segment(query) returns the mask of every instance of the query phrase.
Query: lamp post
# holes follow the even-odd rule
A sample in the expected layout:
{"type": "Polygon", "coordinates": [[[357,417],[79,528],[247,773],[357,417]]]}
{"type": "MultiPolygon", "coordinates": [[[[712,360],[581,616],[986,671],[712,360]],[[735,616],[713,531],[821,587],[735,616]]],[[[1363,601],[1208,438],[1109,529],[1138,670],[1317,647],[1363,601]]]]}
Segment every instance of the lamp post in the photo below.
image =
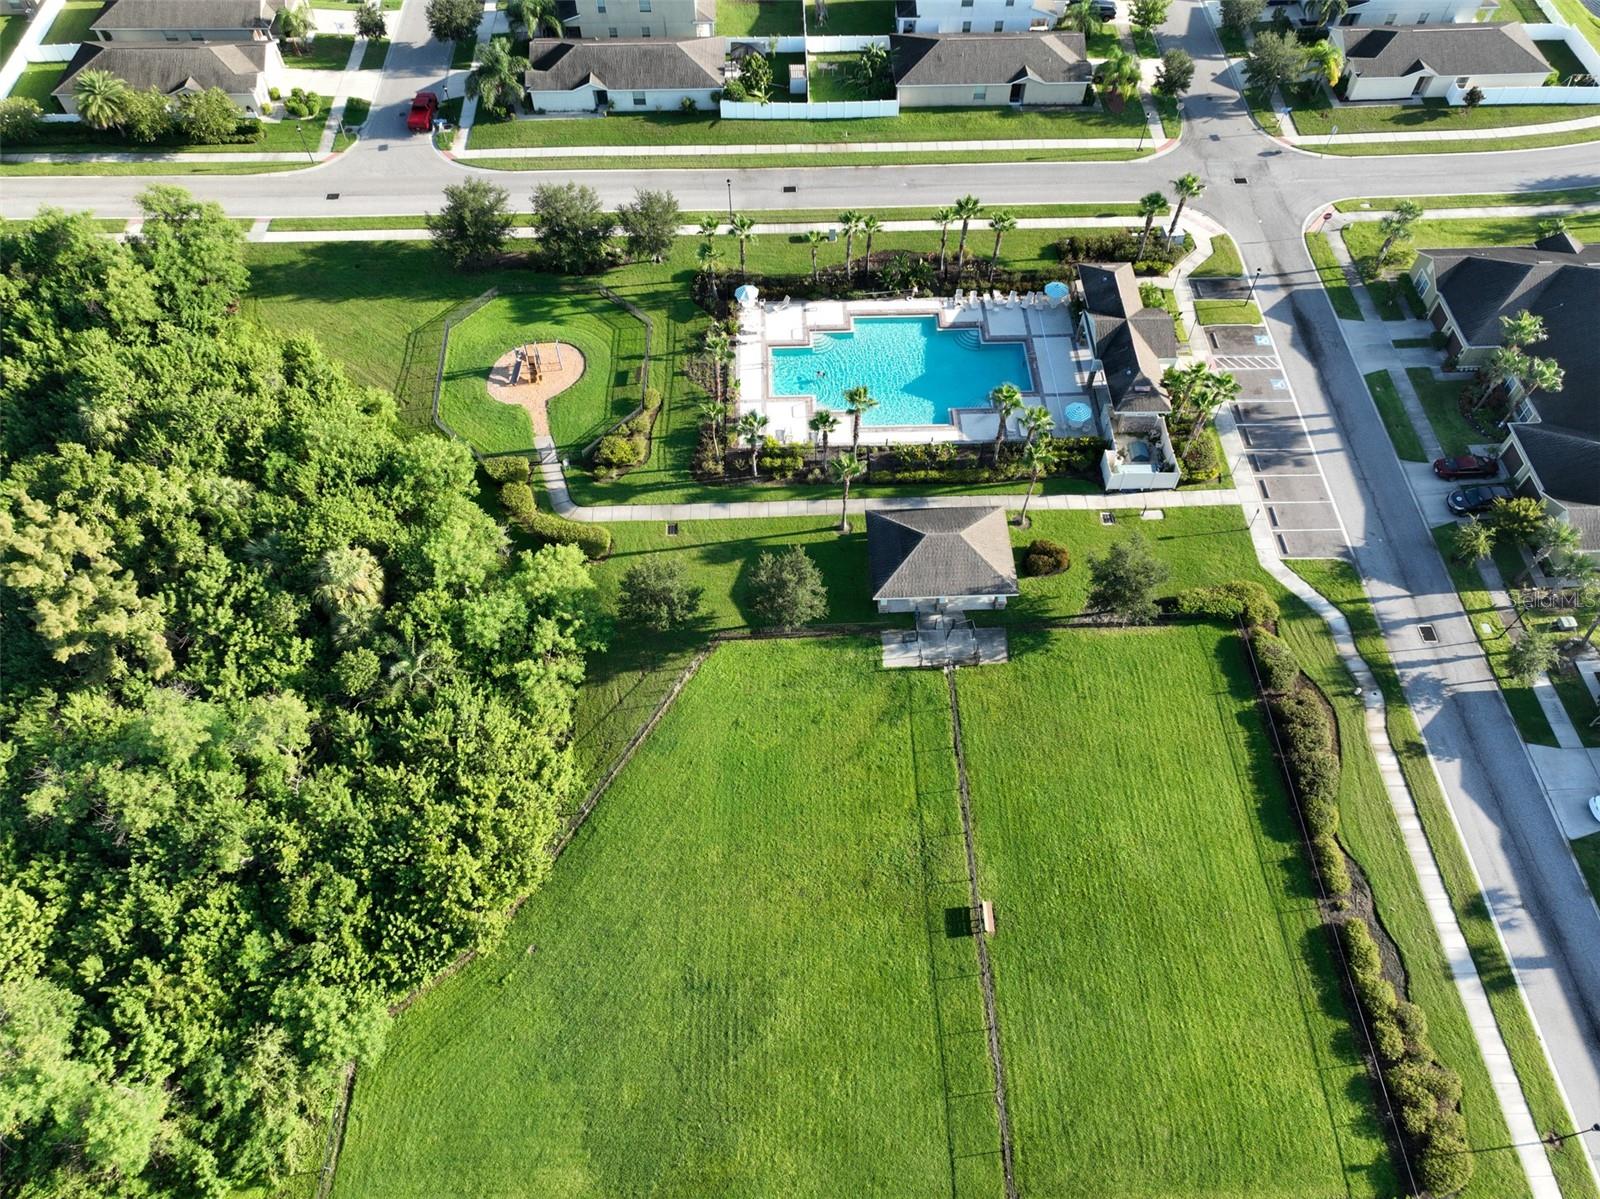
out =
{"type": "Polygon", "coordinates": [[[1258,266],[1250,280],[1248,300],[1253,303],[1255,300],[1255,295],[1256,283],[1259,277],[1262,272],[1262,268],[1258,266]]]}
{"type": "Polygon", "coordinates": [[[1587,1128],[1579,1129],[1565,1133],[1551,1133],[1544,1139],[1547,1144],[1558,1145],[1562,1144],[1565,1140],[1592,1132],[1600,1133],[1600,1121],[1587,1128]]]}
{"type": "Polygon", "coordinates": [[[731,187],[731,176],[725,180],[727,191],[727,204],[730,221],[735,217],[731,187]]]}

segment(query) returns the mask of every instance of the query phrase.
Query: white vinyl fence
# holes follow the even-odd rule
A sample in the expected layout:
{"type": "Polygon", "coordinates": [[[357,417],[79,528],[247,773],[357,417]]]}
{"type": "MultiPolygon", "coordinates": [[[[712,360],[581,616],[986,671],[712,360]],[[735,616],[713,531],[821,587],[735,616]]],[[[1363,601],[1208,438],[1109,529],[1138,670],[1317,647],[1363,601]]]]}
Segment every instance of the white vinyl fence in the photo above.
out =
{"type": "Polygon", "coordinates": [[[748,101],[738,102],[723,99],[720,103],[720,116],[724,119],[772,120],[836,120],[899,115],[900,107],[898,99],[874,101],[841,101],[793,103],[778,102],[763,104],[748,101]]]}
{"type": "MultiPolygon", "coordinates": [[[[59,61],[43,51],[55,51],[56,47],[42,47],[40,43],[64,7],[65,0],[44,0],[6,61],[0,65],[0,97],[9,96],[28,61],[59,61]]],[[[75,46],[62,47],[68,51],[67,60],[75,50],[75,46]]]]}

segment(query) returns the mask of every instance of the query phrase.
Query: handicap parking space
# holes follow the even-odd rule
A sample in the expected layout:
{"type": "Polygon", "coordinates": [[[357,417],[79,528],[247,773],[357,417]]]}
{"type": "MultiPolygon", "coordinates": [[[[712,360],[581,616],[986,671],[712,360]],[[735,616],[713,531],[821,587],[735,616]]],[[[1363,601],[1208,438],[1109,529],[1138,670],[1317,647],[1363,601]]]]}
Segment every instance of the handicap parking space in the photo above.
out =
{"type": "Polygon", "coordinates": [[[1207,339],[1213,354],[1228,357],[1263,357],[1276,358],[1276,352],[1271,339],[1264,326],[1246,325],[1225,325],[1221,326],[1206,326],[1207,339]]]}
{"type": "Polygon", "coordinates": [[[1287,380],[1280,370],[1273,369],[1235,369],[1228,372],[1240,383],[1240,399],[1292,400],[1292,393],[1287,380]]]}

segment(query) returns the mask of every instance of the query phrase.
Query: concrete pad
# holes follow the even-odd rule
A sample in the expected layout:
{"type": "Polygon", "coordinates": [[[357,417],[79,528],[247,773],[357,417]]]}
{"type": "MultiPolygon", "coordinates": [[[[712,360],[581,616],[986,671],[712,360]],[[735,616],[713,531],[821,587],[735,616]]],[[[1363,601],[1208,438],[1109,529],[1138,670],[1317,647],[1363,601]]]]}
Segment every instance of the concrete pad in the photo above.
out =
{"type": "Polygon", "coordinates": [[[1527,749],[1544,784],[1552,807],[1565,835],[1571,840],[1600,831],[1600,824],[1594,820],[1587,807],[1589,797],[1600,792],[1600,775],[1588,751],[1580,748],[1559,748],[1529,745],[1527,749]]]}
{"type": "Polygon", "coordinates": [[[1236,422],[1240,424],[1256,424],[1280,421],[1299,422],[1300,415],[1297,406],[1292,400],[1286,398],[1281,400],[1254,399],[1235,401],[1234,410],[1236,422]]]}
{"type": "Polygon", "coordinates": [[[1280,370],[1241,370],[1230,372],[1240,385],[1240,399],[1289,400],[1293,398],[1291,388],[1280,370]]]}
{"type": "Polygon", "coordinates": [[[1240,438],[1248,450],[1279,450],[1311,455],[1312,449],[1309,437],[1298,423],[1281,422],[1276,424],[1259,424],[1243,425],[1239,427],[1240,438]]]}
{"type": "Polygon", "coordinates": [[[1329,498],[1324,480],[1319,476],[1310,475],[1257,478],[1256,485],[1263,499],[1269,502],[1326,502],[1329,498]]]}
{"type": "Polygon", "coordinates": [[[1251,469],[1258,475],[1316,475],[1320,481],[1314,454],[1290,450],[1265,449],[1249,452],[1246,457],[1251,469]]]}
{"type": "Polygon", "coordinates": [[[1299,532],[1287,531],[1274,534],[1274,538],[1283,557],[1292,558],[1337,558],[1346,556],[1346,544],[1340,532],[1299,532]]]}
{"type": "Polygon", "coordinates": [[[1332,503],[1293,503],[1269,506],[1267,510],[1273,528],[1281,531],[1338,529],[1339,525],[1337,513],[1332,503]]]}
{"type": "Polygon", "coordinates": [[[1225,326],[1206,326],[1207,338],[1215,354],[1223,356],[1275,356],[1275,348],[1269,335],[1263,327],[1229,325],[1225,326]]]}

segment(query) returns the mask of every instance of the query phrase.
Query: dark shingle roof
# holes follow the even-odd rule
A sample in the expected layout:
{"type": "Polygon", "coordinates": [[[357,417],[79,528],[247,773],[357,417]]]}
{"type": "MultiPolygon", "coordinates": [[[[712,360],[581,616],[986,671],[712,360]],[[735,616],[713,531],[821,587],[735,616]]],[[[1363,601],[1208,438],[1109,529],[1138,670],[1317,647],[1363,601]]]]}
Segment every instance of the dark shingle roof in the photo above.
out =
{"type": "Polygon", "coordinates": [[[1011,33],[927,35],[892,35],[889,39],[895,82],[900,85],[1002,85],[1028,79],[1049,83],[1081,82],[1091,80],[1094,72],[1086,57],[1084,36],[1076,33],[1011,33]]]}
{"type": "Polygon", "coordinates": [[[111,0],[110,4],[90,25],[91,30],[131,30],[250,29],[270,27],[278,6],[273,0],[111,0]]]}
{"type": "MultiPolygon", "coordinates": [[[[1600,433],[1541,422],[1513,424],[1512,428],[1525,460],[1535,471],[1546,494],[1565,504],[1600,505],[1600,433]]],[[[1593,408],[1600,408],[1600,397],[1590,390],[1588,403],[1593,408]]]]}
{"type": "Polygon", "coordinates": [[[1176,358],[1178,346],[1171,318],[1166,311],[1144,306],[1131,264],[1081,264],[1078,270],[1086,311],[1090,314],[1095,332],[1095,355],[1101,360],[1105,381],[1114,405],[1121,411],[1170,412],[1170,403],[1160,385],[1161,359],[1176,358]]]}
{"type": "Polygon", "coordinates": [[[591,82],[604,89],[620,91],[641,90],[700,90],[721,88],[723,81],[722,68],[726,55],[726,41],[722,38],[698,39],[616,39],[593,42],[542,40],[532,42],[529,53],[530,67],[524,78],[527,89],[534,91],[570,91],[591,82]]]}
{"type": "MultiPolygon", "coordinates": [[[[1466,344],[1491,347],[1502,343],[1500,319],[1526,309],[1544,319],[1547,339],[1527,348],[1536,356],[1554,358],[1567,374],[1567,388],[1537,401],[1542,412],[1564,408],[1579,392],[1593,397],[1600,374],[1600,338],[1595,335],[1596,312],[1600,310],[1600,246],[1586,246],[1567,233],[1541,239],[1533,246],[1466,249],[1431,249],[1419,251],[1433,261],[1436,284],[1466,344]]],[[[1580,428],[1588,427],[1583,419],[1545,415],[1545,419],[1580,428]]]]}
{"type": "Polygon", "coordinates": [[[867,512],[868,555],[874,599],[921,599],[1018,594],[1017,577],[1003,508],[995,507],[930,508],[867,512]]]}
{"type": "Polygon", "coordinates": [[[1520,24],[1483,23],[1360,28],[1342,28],[1346,65],[1357,77],[1396,78],[1422,72],[1443,76],[1510,74],[1546,74],[1550,68],[1520,24]]]}
{"type": "Polygon", "coordinates": [[[232,95],[254,91],[266,66],[267,42],[156,44],[144,46],[85,43],[78,50],[53,94],[71,96],[75,76],[86,68],[106,71],[138,90],[154,88],[167,95],[187,89],[219,88],[232,95]]]}

